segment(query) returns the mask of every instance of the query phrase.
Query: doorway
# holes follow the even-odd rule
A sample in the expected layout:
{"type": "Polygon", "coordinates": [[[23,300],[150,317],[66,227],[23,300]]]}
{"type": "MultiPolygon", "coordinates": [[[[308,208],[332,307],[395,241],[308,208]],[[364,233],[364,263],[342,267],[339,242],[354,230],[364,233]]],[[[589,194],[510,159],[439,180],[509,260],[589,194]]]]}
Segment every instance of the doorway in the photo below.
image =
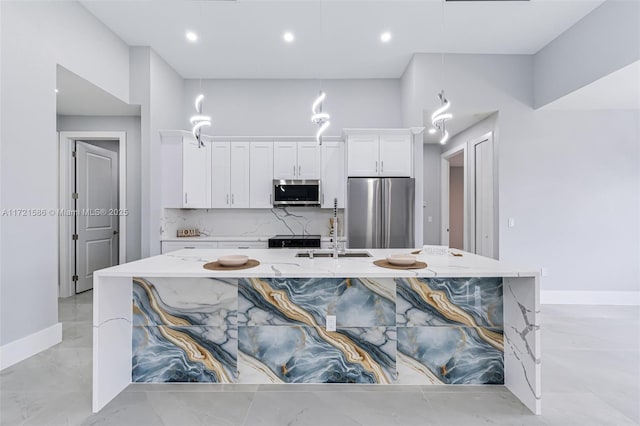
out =
{"type": "Polygon", "coordinates": [[[441,155],[441,244],[488,257],[497,258],[497,250],[495,192],[495,174],[493,144],[493,134],[489,132],[476,139],[470,140],[455,147],[441,155]]]}
{"type": "Polygon", "coordinates": [[[60,139],[60,274],[59,297],[65,297],[91,290],[93,286],[93,271],[123,263],[126,258],[126,155],[126,137],[124,132],[60,132],[60,139]]]}
{"type": "Polygon", "coordinates": [[[446,152],[441,155],[441,170],[442,174],[441,179],[441,222],[442,226],[441,231],[441,244],[462,250],[468,250],[467,237],[467,181],[466,177],[467,159],[467,149],[466,144],[461,144],[446,152]]]}

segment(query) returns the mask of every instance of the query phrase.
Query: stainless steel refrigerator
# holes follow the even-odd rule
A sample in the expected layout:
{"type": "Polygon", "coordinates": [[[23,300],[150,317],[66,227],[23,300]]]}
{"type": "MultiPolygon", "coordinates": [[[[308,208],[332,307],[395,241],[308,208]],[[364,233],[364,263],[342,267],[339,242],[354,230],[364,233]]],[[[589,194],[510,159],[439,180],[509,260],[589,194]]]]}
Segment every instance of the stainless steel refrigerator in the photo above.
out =
{"type": "Polygon", "coordinates": [[[414,178],[349,178],[347,186],[347,232],[349,248],[414,248],[414,220],[415,186],[414,178]]]}

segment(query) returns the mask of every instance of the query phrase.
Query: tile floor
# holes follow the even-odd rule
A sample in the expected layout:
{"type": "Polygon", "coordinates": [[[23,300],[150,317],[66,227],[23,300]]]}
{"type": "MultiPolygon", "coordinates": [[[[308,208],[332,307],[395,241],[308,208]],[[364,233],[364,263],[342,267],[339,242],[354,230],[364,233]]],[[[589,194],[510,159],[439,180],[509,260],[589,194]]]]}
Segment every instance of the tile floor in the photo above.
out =
{"type": "Polygon", "coordinates": [[[91,292],[59,301],[59,317],[63,324],[63,343],[0,372],[0,425],[177,425],[332,425],[422,425],[540,425],[619,426],[640,424],[640,307],[629,307],[545,305],[542,310],[543,394],[543,416],[534,416],[503,387],[385,386],[300,385],[295,387],[276,385],[131,385],[98,414],[91,414],[91,333],[92,297],[91,292]]]}

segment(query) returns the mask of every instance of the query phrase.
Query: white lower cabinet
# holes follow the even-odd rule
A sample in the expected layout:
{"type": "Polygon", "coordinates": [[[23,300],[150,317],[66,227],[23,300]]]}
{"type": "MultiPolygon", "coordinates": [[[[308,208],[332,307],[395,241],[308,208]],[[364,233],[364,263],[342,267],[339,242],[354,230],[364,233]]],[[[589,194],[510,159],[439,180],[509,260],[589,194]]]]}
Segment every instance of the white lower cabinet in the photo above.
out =
{"type": "Polygon", "coordinates": [[[203,242],[197,241],[196,242],[190,241],[181,242],[179,241],[161,241],[161,253],[163,254],[171,252],[178,250],[187,249],[214,249],[218,248],[218,242],[212,241],[203,242]]]}
{"type": "Polygon", "coordinates": [[[268,248],[268,243],[265,241],[218,241],[218,248],[237,249],[259,249],[268,248]]]}

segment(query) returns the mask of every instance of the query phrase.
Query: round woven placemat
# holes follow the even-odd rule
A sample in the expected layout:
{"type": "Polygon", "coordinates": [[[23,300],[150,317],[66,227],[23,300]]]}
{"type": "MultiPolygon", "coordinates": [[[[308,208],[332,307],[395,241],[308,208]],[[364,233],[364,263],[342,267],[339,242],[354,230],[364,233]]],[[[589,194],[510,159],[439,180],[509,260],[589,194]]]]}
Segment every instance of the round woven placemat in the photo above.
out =
{"type": "Polygon", "coordinates": [[[248,269],[260,265],[260,262],[254,259],[249,259],[246,263],[241,265],[235,266],[225,266],[221,265],[218,261],[210,262],[203,265],[204,268],[209,270],[224,271],[228,271],[248,269]]]}
{"type": "Polygon", "coordinates": [[[382,260],[377,260],[373,262],[376,266],[386,268],[399,270],[422,269],[427,268],[427,263],[418,261],[411,265],[405,266],[394,265],[390,263],[385,259],[380,259],[382,260]]]}

